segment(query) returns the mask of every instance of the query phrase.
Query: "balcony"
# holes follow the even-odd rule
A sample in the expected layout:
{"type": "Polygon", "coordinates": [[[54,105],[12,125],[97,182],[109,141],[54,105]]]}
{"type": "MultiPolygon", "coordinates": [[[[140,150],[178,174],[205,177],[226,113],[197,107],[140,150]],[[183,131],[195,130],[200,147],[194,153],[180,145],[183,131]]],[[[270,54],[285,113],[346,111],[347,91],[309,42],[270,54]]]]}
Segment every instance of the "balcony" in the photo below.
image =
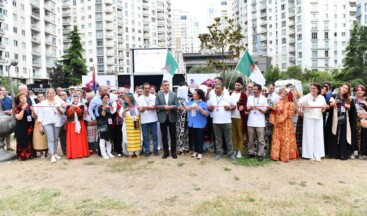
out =
{"type": "Polygon", "coordinates": [[[31,17],[36,19],[39,20],[40,18],[40,14],[35,12],[32,12],[31,15],[31,17]]]}
{"type": "Polygon", "coordinates": [[[106,42],[106,47],[115,47],[114,43],[110,41],[108,42],[106,42]]]}
{"type": "Polygon", "coordinates": [[[105,12],[109,14],[114,12],[113,9],[114,8],[107,8],[106,7],[105,12]]]}
{"type": "Polygon", "coordinates": [[[0,7],[3,7],[4,5],[4,4],[3,0],[0,0],[0,7]]]}
{"type": "Polygon", "coordinates": [[[45,21],[47,21],[51,23],[55,23],[56,21],[55,16],[53,15],[46,15],[45,17],[45,21]]]}
{"type": "Polygon", "coordinates": [[[113,22],[114,20],[114,19],[113,15],[108,15],[105,17],[105,21],[108,22],[113,22]]]}
{"type": "Polygon", "coordinates": [[[294,35],[295,34],[295,30],[293,29],[289,29],[289,35],[294,35]]]}
{"type": "Polygon", "coordinates": [[[33,44],[34,43],[40,44],[41,42],[39,38],[34,37],[33,36],[31,40],[33,44]]]}
{"type": "Polygon", "coordinates": [[[68,9],[69,8],[70,10],[71,7],[69,3],[70,2],[63,2],[62,5],[63,10],[64,9],[68,9]]]}
{"type": "Polygon", "coordinates": [[[56,58],[56,53],[51,52],[47,52],[46,55],[47,58],[56,58]]]}
{"type": "Polygon", "coordinates": [[[39,8],[40,6],[39,0],[31,0],[30,3],[32,5],[39,8]]]}
{"type": "Polygon", "coordinates": [[[42,76],[41,72],[33,72],[32,76],[33,74],[33,78],[42,78],[42,76]]]}
{"type": "Polygon", "coordinates": [[[295,40],[296,39],[293,38],[289,39],[289,43],[292,44],[296,43],[295,42],[295,40]]]}
{"type": "Polygon", "coordinates": [[[113,4],[113,0],[106,0],[104,1],[106,5],[112,5],[113,4]]]}
{"type": "Polygon", "coordinates": [[[107,33],[105,37],[107,38],[105,39],[114,39],[115,37],[113,33],[107,33]]]}
{"type": "Polygon", "coordinates": [[[288,23],[289,26],[294,26],[295,25],[295,21],[294,20],[290,20],[288,23]]]}
{"type": "Polygon", "coordinates": [[[7,61],[4,57],[0,57],[0,64],[6,64],[7,62],[7,61]]]}
{"type": "Polygon", "coordinates": [[[294,11],[290,11],[288,15],[289,17],[290,18],[295,16],[295,12],[294,11]]]}
{"type": "Polygon", "coordinates": [[[44,7],[47,11],[54,13],[55,13],[55,5],[53,4],[45,4],[44,7]]]}
{"type": "Polygon", "coordinates": [[[33,23],[31,25],[31,29],[37,32],[40,32],[40,30],[37,24],[33,23]]]}
{"type": "Polygon", "coordinates": [[[3,21],[4,21],[4,14],[0,13],[0,20],[3,21]]]}
{"type": "Polygon", "coordinates": [[[265,12],[261,13],[260,12],[260,17],[263,18],[267,16],[267,13],[265,12]]]}
{"type": "Polygon", "coordinates": [[[290,47],[288,51],[292,53],[293,52],[295,52],[295,47],[290,47]]]}
{"type": "Polygon", "coordinates": [[[266,41],[267,40],[267,36],[261,35],[260,40],[262,41],[266,41]]]}
{"type": "Polygon", "coordinates": [[[114,65],[115,63],[114,64],[114,59],[108,59],[107,61],[107,65],[114,65]]]}
{"type": "Polygon", "coordinates": [[[56,42],[54,41],[49,40],[44,43],[49,46],[53,46],[56,47],[56,42]]]}
{"type": "Polygon", "coordinates": [[[295,62],[295,57],[289,57],[289,61],[294,62],[295,62]]]}
{"type": "Polygon", "coordinates": [[[107,50],[107,56],[112,57],[117,55],[114,53],[114,49],[110,49],[112,50],[107,50]]]}
{"type": "Polygon", "coordinates": [[[109,31],[113,31],[114,29],[114,25],[112,24],[107,24],[106,26],[106,30],[109,31]]]}
{"type": "Polygon", "coordinates": [[[149,10],[143,10],[143,15],[149,16],[149,10]]]}
{"type": "Polygon", "coordinates": [[[2,28],[0,28],[0,35],[4,35],[5,34],[5,30],[2,28]]]}
{"type": "Polygon", "coordinates": [[[45,29],[45,33],[48,34],[55,35],[56,37],[56,29],[52,28],[50,28],[46,27],[45,29]]]}
{"type": "Polygon", "coordinates": [[[63,34],[66,35],[70,33],[71,32],[71,28],[64,28],[63,30],[63,34]]]}
{"type": "Polygon", "coordinates": [[[39,49],[32,49],[32,55],[39,56],[41,56],[41,53],[39,49]]]}
{"type": "Polygon", "coordinates": [[[62,23],[64,26],[68,26],[72,24],[72,23],[71,19],[64,20],[64,18],[62,23]]]}
{"type": "Polygon", "coordinates": [[[143,36],[145,38],[150,38],[150,34],[148,33],[144,33],[143,36]]]}
{"type": "Polygon", "coordinates": [[[41,67],[41,62],[39,61],[32,61],[32,66],[37,67],[41,67]]]}
{"type": "Polygon", "coordinates": [[[62,15],[63,16],[68,17],[66,16],[71,16],[71,11],[69,10],[63,10],[62,15]]]}

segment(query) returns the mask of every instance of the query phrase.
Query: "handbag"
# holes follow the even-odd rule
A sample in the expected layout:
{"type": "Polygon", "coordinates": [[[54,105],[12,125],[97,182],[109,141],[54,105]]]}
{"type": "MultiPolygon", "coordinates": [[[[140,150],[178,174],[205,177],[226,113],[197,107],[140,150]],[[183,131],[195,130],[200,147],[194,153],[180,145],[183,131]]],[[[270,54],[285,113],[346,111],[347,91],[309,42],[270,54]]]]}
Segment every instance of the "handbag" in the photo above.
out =
{"type": "Polygon", "coordinates": [[[97,123],[98,132],[100,133],[104,133],[108,131],[108,126],[107,121],[103,120],[98,120],[97,123]]]}
{"type": "Polygon", "coordinates": [[[345,115],[341,114],[343,115],[338,116],[338,124],[341,125],[345,124],[346,123],[346,119],[345,115]]]}

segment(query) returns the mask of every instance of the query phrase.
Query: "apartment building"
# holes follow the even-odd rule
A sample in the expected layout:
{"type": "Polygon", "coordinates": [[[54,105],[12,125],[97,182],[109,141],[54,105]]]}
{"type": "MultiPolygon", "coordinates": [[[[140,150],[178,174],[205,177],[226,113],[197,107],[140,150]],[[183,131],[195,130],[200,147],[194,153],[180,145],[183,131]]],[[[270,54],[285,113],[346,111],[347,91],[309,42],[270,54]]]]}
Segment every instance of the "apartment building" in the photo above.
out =
{"type": "Polygon", "coordinates": [[[303,68],[312,69],[323,71],[329,71],[335,68],[337,69],[342,67],[342,62],[345,55],[345,50],[356,20],[356,0],[340,0],[336,1],[322,0],[250,0],[244,1],[238,0],[234,0],[233,5],[233,15],[236,22],[242,26],[244,37],[244,44],[253,55],[265,55],[272,58],[272,64],[277,66],[282,70],[286,70],[287,67],[299,65],[303,68]]]}
{"type": "Polygon", "coordinates": [[[172,12],[172,24],[173,42],[174,40],[173,46],[173,50],[178,51],[185,53],[196,53],[200,51],[200,41],[198,37],[200,28],[200,24],[199,20],[191,15],[186,11],[178,9],[174,9],[172,12]]]}
{"type": "Polygon", "coordinates": [[[61,5],[59,1],[53,0],[0,0],[0,76],[8,76],[9,65],[11,60],[18,60],[18,67],[10,67],[10,75],[14,78],[18,79],[19,83],[24,83],[43,82],[43,80],[48,79],[47,73],[54,65],[55,60],[62,55],[62,41],[61,18],[61,5]]]}
{"type": "Polygon", "coordinates": [[[93,1],[87,0],[63,0],[62,8],[64,43],[64,52],[69,47],[70,41],[66,39],[68,34],[75,25],[79,27],[83,44],[85,50],[84,57],[89,67],[95,66],[97,73],[101,75],[105,74],[111,75],[131,72],[130,59],[130,48],[137,48],[171,47],[170,4],[170,0],[145,0],[141,1],[129,0],[97,0],[93,1]]]}

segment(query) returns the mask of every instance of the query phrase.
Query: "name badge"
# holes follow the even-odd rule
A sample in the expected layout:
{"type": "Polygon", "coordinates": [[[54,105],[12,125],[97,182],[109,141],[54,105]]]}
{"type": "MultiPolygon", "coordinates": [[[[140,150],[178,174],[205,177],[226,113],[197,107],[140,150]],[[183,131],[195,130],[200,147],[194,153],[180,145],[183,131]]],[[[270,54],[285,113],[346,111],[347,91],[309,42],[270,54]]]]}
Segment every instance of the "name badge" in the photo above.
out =
{"type": "Polygon", "coordinates": [[[345,107],[343,106],[341,106],[341,112],[346,112],[345,107]]]}
{"type": "Polygon", "coordinates": [[[112,119],[110,118],[108,118],[108,124],[112,125],[110,124],[112,124],[112,119]]]}
{"type": "Polygon", "coordinates": [[[30,122],[32,121],[32,117],[31,116],[27,116],[27,121],[30,122]]]}

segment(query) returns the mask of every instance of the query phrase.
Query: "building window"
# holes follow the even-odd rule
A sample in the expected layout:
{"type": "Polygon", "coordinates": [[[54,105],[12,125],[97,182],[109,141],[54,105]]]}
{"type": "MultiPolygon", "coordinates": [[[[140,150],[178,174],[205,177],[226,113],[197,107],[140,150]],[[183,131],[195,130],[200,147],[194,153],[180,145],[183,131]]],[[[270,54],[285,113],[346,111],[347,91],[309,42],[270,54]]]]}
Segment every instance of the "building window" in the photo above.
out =
{"type": "Polygon", "coordinates": [[[325,39],[329,39],[328,34],[328,32],[324,32],[324,37],[325,39]]]}
{"type": "Polygon", "coordinates": [[[342,36],[345,37],[346,35],[346,33],[344,32],[342,32],[342,36]]]}
{"type": "Polygon", "coordinates": [[[98,57],[97,59],[97,63],[100,64],[104,64],[104,58],[102,57],[98,57]]]}
{"type": "Polygon", "coordinates": [[[318,60],[312,60],[312,67],[318,67],[318,60]]]}
{"type": "Polygon", "coordinates": [[[317,41],[312,41],[312,48],[317,48],[318,46],[318,45],[317,41]]]}
{"type": "Polygon", "coordinates": [[[317,39],[317,32],[312,32],[312,39],[317,39]]]}
{"type": "Polygon", "coordinates": [[[313,58],[317,58],[318,56],[318,52],[316,51],[312,51],[312,56],[313,58]]]}
{"type": "Polygon", "coordinates": [[[329,57],[328,51],[325,51],[325,57],[329,57]]]}

